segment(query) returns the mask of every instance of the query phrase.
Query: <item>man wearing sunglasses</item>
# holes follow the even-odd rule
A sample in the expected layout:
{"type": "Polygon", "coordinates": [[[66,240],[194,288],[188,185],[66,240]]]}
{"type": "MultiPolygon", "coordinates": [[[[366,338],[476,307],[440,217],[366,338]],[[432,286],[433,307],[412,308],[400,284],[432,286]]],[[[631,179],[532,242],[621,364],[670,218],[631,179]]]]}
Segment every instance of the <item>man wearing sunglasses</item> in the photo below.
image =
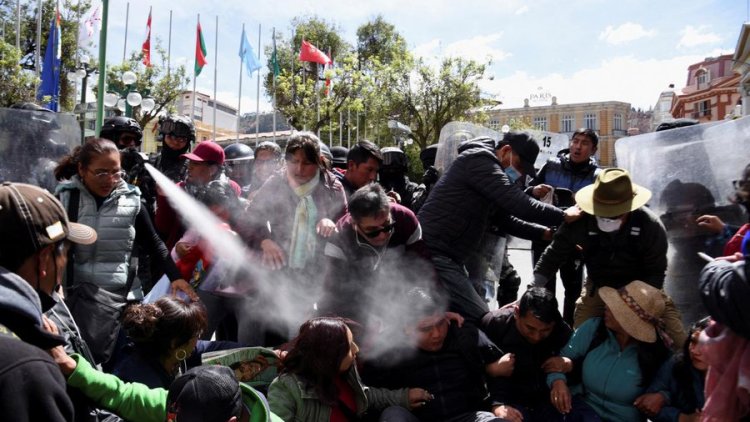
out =
{"type": "Polygon", "coordinates": [[[328,311],[359,321],[369,312],[365,308],[370,297],[369,290],[378,288],[385,281],[380,279],[385,273],[392,274],[403,268],[412,269],[417,266],[426,266],[428,275],[432,272],[428,253],[421,236],[421,228],[415,215],[408,208],[390,201],[383,188],[377,184],[368,184],[357,190],[350,198],[348,205],[348,213],[337,222],[338,232],[331,237],[325,246],[324,253],[327,259],[328,299],[323,306],[328,311]]]}
{"type": "Polygon", "coordinates": [[[139,150],[142,142],[142,128],[135,119],[129,117],[119,116],[115,116],[104,121],[100,133],[100,137],[113,141],[117,146],[121,150],[129,148],[134,148],[139,150]]]}

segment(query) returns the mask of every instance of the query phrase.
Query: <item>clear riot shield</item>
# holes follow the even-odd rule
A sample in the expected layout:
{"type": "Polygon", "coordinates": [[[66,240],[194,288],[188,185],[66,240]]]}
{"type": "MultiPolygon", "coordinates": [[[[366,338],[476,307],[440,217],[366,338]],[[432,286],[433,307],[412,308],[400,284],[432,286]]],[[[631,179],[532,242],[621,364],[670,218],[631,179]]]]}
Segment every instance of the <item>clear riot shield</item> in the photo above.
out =
{"type": "Polygon", "coordinates": [[[564,134],[549,132],[532,129],[527,131],[533,138],[537,140],[540,148],[539,153],[535,162],[535,167],[537,170],[541,168],[549,158],[553,158],[557,156],[560,151],[569,147],[569,137],[564,134]]]}
{"type": "Polygon", "coordinates": [[[470,122],[450,122],[441,128],[435,162],[435,167],[441,175],[445,173],[458,155],[458,147],[461,142],[481,136],[487,136],[497,141],[502,139],[502,133],[470,122]]]}
{"type": "Polygon", "coordinates": [[[719,216],[724,222],[739,225],[748,221],[741,207],[732,203],[729,198],[734,191],[732,181],[740,178],[743,170],[750,161],[750,149],[746,148],[750,136],[750,117],[737,120],[690,126],[619,139],[614,146],[618,165],[631,173],[633,181],[651,190],[653,195],[648,205],[659,216],[667,231],[669,241],[668,266],[665,288],[683,314],[683,322],[688,325],[706,315],[698,291],[698,275],[705,263],[696,253],[703,252],[713,256],[721,254],[723,244],[715,235],[698,226],[695,221],[697,217],[707,214],[719,216]]]}
{"type": "Polygon", "coordinates": [[[69,153],[75,146],[80,145],[81,136],[80,127],[74,115],[48,112],[17,109],[0,108],[0,177],[0,181],[8,181],[34,184],[53,191],[57,183],[54,178],[53,171],[61,157],[69,153]]]}

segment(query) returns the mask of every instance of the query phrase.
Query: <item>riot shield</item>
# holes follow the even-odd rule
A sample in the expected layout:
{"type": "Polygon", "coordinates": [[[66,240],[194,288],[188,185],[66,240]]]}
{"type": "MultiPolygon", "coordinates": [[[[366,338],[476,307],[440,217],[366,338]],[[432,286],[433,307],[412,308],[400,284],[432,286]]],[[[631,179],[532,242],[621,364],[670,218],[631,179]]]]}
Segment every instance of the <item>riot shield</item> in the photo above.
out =
{"type": "MultiPolygon", "coordinates": [[[[487,136],[497,141],[503,138],[503,133],[470,122],[450,122],[441,129],[435,162],[435,166],[441,174],[445,173],[457,156],[459,144],[466,140],[481,136],[487,136]]],[[[535,162],[535,168],[539,169],[549,158],[555,157],[560,150],[568,148],[569,140],[568,135],[532,129],[526,131],[539,143],[540,151],[535,162]]]]}
{"type": "Polygon", "coordinates": [[[737,120],[690,126],[619,139],[614,146],[618,165],[630,171],[634,182],[651,190],[653,195],[648,205],[660,218],[667,230],[669,244],[667,277],[664,288],[683,314],[683,322],[688,325],[706,315],[698,293],[698,275],[705,263],[696,253],[701,251],[713,256],[721,254],[723,243],[712,233],[697,225],[696,218],[706,214],[718,216],[726,223],[739,225],[748,221],[741,207],[729,200],[734,190],[731,182],[740,177],[745,167],[750,161],[750,149],[745,145],[750,138],[750,117],[737,120]]]}
{"type": "Polygon", "coordinates": [[[444,126],[441,130],[438,143],[438,148],[435,161],[435,168],[439,171],[441,175],[445,173],[457,156],[459,144],[464,141],[481,136],[487,136],[497,141],[502,139],[502,133],[470,122],[450,122],[444,126]]]}
{"type": "Polygon", "coordinates": [[[31,110],[0,108],[0,176],[0,181],[9,181],[33,184],[53,191],[57,183],[54,178],[53,171],[61,157],[69,153],[75,146],[80,145],[81,134],[79,125],[74,115],[31,110]]]}

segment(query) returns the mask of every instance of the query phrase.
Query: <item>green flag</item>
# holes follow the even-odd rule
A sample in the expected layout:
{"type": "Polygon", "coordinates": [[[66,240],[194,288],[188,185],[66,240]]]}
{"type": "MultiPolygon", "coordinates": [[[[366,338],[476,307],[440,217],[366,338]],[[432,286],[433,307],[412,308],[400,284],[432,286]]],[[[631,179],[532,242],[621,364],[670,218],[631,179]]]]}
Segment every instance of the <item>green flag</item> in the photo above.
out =
{"type": "Polygon", "coordinates": [[[206,57],[207,52],[202,33],[200,22],[198,22],[197,29],[196,47],[195,58],[195,62],[194,69],[196,78],[201,72],[203,67],[208,63],[206,57]]]}
{"type": "Polygon", "coordinates": [[[277,53],[275,37],[275,29],[274,27],[272,36],[273,42],[273,50],[271,58],[271,65],[273,70],[274,78],[278,77],[280,73],[280,68],[279,66],[277,53]]]}

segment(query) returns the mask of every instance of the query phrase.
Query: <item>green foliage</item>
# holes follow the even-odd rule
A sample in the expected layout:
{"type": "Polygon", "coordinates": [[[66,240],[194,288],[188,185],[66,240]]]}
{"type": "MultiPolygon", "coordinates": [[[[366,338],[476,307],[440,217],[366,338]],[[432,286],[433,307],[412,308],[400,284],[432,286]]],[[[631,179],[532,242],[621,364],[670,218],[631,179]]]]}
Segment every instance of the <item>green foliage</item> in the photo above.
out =
{"type": "MultiPolygon", "coordinates": [[[[289,118],[292,126],[298,129],[321,130],[321,138],[326,141],[328,132],[333,129],[333,139],[338,139],[338,131],[351,128],[353,134],[358,126],[361,135],[383,146],[396,144],[386,123],[392,119],[411,126],[417,150],[437,141],[441,127],[452,120],[481,120],[487,117],[482,114],[469,115],[468,111],[482,104],[477,83],[484,73],[485,65],[458,58],[446,58],[436,70],[420,60],[416,62],[406,48],[406,42],[393,25],[378,16],[357,29],[357,51],[342,41],[335,26],[315,17],[297,18],[292,21],[292,36],[288,39],[277,32],[277,54],[281,72],[275,81],[276,107],[289,118]],[[303,37],[325,52],[331,45],[335,67],[322,74],[317,64],[300,62],[296,59],[303,37]],[[323,80],[327,77],[333,78],[334,85],[330,95],[326,97],[323,80]],[[339,122],[340,113],[345,117],[349,110],[353,118],[359,112],[360,120],[351,122],[339,122]],[[319,119],[316,110],[316,102],[321,110],[319,119]]],[[[270,62],[269,72],[263,85],[271,98],[274,93],[274,79],[270,62]]],[[[271,57],[273,46],[266,48],[266,56],[271,57]]]]}
{"type": "Polygon", "coordinates": [[[142,64],[143,55],[141,51],[132,53],[128,61],[119,65],[109,67],[107,71],[107,80],[108,90],[123,94],[127,92],[127,87],[121,82],[121,76],[125,71],[132,70],[137,76],[137,81],[132,88],[137,91],[145,98],[149,96],[155,100],[155,108],[147,113],[142,111],[140,106],[133,108],[133,116],[143,128],[162,111],[173,111],[175,101],[186,87],[189,81],[184,64],[174,69],[173,67],[168,75],[165,67],[157,65],[158,62],[166,63],[166,51],[161,45],[160,39],[154,38],[152,44],[152,66],[147,67],[142,64]],[[156,55],[162,60],[153,60],[156,55]]]}
{"type": "Polygon", "coordinates": [[[16,103],[25,102],[33,102],[35,99],[34,84],[36,79],[33,73],[23,69],[20,64],[21,54],[14,46],[0,40],[0,107],[7,107],[16,103]]]}

